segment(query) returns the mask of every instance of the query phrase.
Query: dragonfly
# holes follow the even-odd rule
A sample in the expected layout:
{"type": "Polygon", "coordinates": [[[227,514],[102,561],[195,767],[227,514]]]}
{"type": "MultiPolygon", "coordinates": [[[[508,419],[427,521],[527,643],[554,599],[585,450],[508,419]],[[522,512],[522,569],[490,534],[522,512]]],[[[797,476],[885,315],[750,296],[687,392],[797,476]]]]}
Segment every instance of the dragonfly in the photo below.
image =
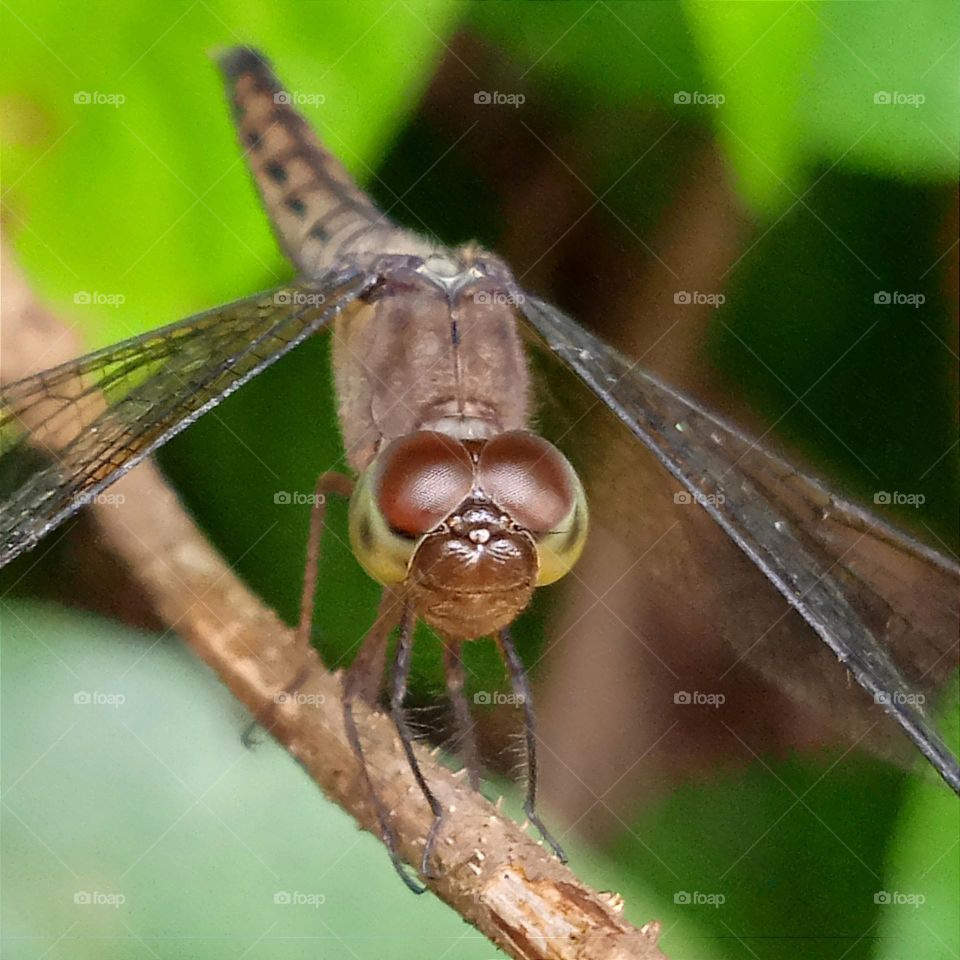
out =
{"type": "Polygon", "coordinates": [[[537,588],[569,575],[584,548],[591,519],[585,487],[571,461],[596,454],[605,463],[588,484],[592,499],[613,492],[625,516],[683,527],[686,550],[669,563],[648,563],[637,546],[637,590],[697,607],[678,570],[713,575],[727,601],[713,625],[717,633],[795,695],[831,701],[838,724],[862,732],[882,722],[887,738],[905,735],[954,791],[960,793],[960,766],[933,718],[933,697],[956,667],[959,564],[851,503],[615,350],[556,308],[520,287],[506,262],[473,243],[453,249],[400,227],[375,206],[301,116],[261,52],[237,46],[218,58],[241,145],[280,245],[299,272],[292,283],[202,313],[5,385],[0,396],[0,567],[25,552],[126,472],[264,370],[311,338],[328,334],[348,471],[320,474],[310,520],[299,633],[309,642],[328,496],[347,497],[350,543],[358,562],[383,588],[380,608],[344,680],[344,724],[394,867],[413,891],[426,889],[400,860],[390,818],[367,769],[354,709],[358,700],[376,706],[385,680],[389,639],[397,633],[389,684],[389,708],[414,777],[434,816],[418,869],[425,880],[445,814],[419,765],[405,706],[415,623],[423,620],[439,635],[461,753],[473,787],[479,789],[479,757],[466,690],[463,644],[493,636],[523,710],[527,816],[560,860],[566,854],[537,814],[537,737],[530,684],[510,630],[537,588]],[[560,435],[555,446],[531,428],[548,403],[560,435]]]}

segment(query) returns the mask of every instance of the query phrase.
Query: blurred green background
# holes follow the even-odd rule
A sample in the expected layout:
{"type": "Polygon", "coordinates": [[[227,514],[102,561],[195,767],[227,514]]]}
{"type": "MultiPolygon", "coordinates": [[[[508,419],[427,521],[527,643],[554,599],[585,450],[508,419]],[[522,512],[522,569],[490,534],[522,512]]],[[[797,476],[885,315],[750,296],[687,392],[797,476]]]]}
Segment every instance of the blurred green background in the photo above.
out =
{"type": "MultiPolygon", "coordinates": [[[[18,0],[0,6],[3,227],[38,291],[93,348],[283,281],[290,276],[246,176],[208,52],[242,41],[264,49],[292,90],[323,95],[305,111],[330,146],[395,219],[453,242],[473,237],[506,253],[529,284],[640,356],[645,314],[670,313],[657,299],[655,238],[700,255],[727,302],[691,328],[698,361],[663,360],[665,371],[756,426],[776,422],[777,436],[843,489],[868,502],[877,488],[923,494],[924,506],[893,515],[941,550],[957,546],[956,380],[958,9],[950,3],[721,3],[174,2],[151,6],[18,0]],[[730,189],[717,199],[691,171],[717,146],[730,189]],[[486,109],[472,101],[477,89],[524,93],[523,107],[486,109]],[[716,204],[717,221],[680,228],[700,189],[716,204]],[[913,299],[884,305],[882,292],[913,299]],[[735,220],[734,239],[714,240],[735,220]]],[[[3,577],[4,863],[4,957],[492,957],[494,950],[441,905],[407,895],[377,844],[316,796],[295,765],[268,746],[248,755],[235,740],[244,720],[211,678],[173,643],[15,595],[83,593],[98,610],[116,607],[112,581],[83,578],[83,553],[66,541],[36,571],[30,557],[3,577]],[[124,690],[123,707],[82,712],[72,701],[76,690],[124,690]],[[323,906],[278,909],[276,890],[322,893],[323,906]],[[76,891],[123,891],[122,906],[75,904],[76,891]]],[[[956,957],[957,802],[941,789],[863,759],[836,769],[799,758],[679,784],[600,848],[572,850],[575,869],[591,883],[623,893],[632,921],[662,918],[670,957],[956,957]],[[913,903],[875,903],[878,890],[913,896],[913,903]],[[678,891],[707,893],[714,903],[683,904],[678,891]]],[[[170,445],[161,461],[204,527],[249,583],[292,623],[297,613],[307,511],[273,502],[278,490],[310,491],[317,473],[340,461],[324,344],[307,344],[170,445]]],[[[377,593],[342,546],[344,513],[336,513],[321,577],[341,601],[323,605],[316,638],[328,662],[338,663],[372,619],[377,593]]],[[[429,704],[440,683],[435,644],[418,645],[416,697],[429,704]]],[[[503,682],[489,645],[476,646],[469,662],[478,687],[503,682]]],[[[521,637],[528,657],[540,649],[546,596],[526,619],[521,637]]]]}

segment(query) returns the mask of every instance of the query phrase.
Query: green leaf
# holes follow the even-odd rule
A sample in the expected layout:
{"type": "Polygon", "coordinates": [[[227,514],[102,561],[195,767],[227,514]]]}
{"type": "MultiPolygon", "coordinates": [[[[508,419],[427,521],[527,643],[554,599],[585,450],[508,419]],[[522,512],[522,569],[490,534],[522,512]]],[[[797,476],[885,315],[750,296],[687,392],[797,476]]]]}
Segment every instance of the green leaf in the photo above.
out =
{"type": "Polygon", "coordinates": [[[270,4],[218,1],[179,8],[104,2],[85,5],[79,22],[55,2],[3,5],[4,54],[0,71],[0,95],[4,108],[5,223],[40,291],[76,322],[90,346],[109,343],[281,281],[292,273],[276,246],[240,156],[219,77],[209,54],[217,48],[246,41],[261,47],[291,89],[318,95],[305,110],[329,144],[361,182],[366,182],[430,75],[459,12],[451,0],[429,0],[413,8],[379,2],[307,5],[288,0],[270,4]]]}
{"type": "Polygon", "coordinates": [[[703,61],[707,97],[722,98],[715,110],[714,131],[737,172],[741,192],[749,204],[768,214],[788,205],[802,189],[803,134],[799,105],[805,82],[806,69],[819,33],[815,20],[802,4],[736,2],[720,4],[693,2],[685,5],[703,61]]]}
{"type": "Polygon", "coordinates": [[[828,162],[832,157],[851,168],[912,181],[952,184],[956,178],[960,100],[955,49],[960,23],[960,6],[933,0],[919,0],[906,4],[889,3],[808,5],[807,9],[818,19],[821,35],[810,66],[801,104],[810,152],[828,162]]]}
{"type": "Polygon", "coordinates": [[[449,955],[468,960],[486,960],[502,954],[432,895],[414,898],[393,871],[383,845],[328,801],[288,754],[267,737],[251,751],[239,739],[250,718],[214,675],[181,643],[144,634],[90,616],[38,605],[7,603],[0,612],[4,648],[2,688],[5,798],[2,837],[4,955],[17,960],[101,960],[105,957],[161,957],[165,960],[234,960],[239,954],[254,960],[307,960],[321,955],[418,960],[457,946],[449,955]]]}
{"type": "MultiPolygon", "coordinates": [[[[948,960],[960,955],[960,910],[957,893],[960,888],[960,858],[956,841],[960,834],[960,800],[940,783],[915,780],[907,791],[898,830],[891,846],[884,885],[875,894],[880,919],[878,960],[894,960],[906,956],[948,960]]],[[[960,741],[960,711],[955,693],[942,727],[955,733],[954,751],[960,741]]]]}

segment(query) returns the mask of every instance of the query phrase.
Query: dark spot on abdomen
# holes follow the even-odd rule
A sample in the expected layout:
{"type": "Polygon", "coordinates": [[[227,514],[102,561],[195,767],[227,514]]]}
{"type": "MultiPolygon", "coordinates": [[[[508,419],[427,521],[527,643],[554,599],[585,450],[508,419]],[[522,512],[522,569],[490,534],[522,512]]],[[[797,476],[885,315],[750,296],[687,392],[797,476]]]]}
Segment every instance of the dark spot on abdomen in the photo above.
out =
{"type": "Polygon", "coordinates": [[[302,219],[306,212],[306,205],[300,198],[292,197],[285,200],[284,202],[287,208],[298,217],[302,219]]]}
{"type": "Polygon", "coordinates": [[[284,167],[280,163],[270,162],[265,167],[265,172],[275,183],[284,183],[287,179],[287,173],[284,167]]]}

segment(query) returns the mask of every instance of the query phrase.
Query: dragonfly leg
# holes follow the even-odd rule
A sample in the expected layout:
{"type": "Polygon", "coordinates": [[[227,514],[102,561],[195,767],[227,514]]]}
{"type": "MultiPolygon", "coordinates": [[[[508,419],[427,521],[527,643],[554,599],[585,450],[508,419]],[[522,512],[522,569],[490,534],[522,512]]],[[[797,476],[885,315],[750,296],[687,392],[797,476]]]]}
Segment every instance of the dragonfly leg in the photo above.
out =
{"type": "MultiPolygon", "coordinates": [[[[298,644],[309,645],[311,628],[314,613],[319,560],[326,510],[327,497],[332,494],[348,497],[353,493],[354,481],[346,475],[334,472],[325,472],[319,476],[315,485],[308,537],[307,554],[301,603],[300,619],[297,631],[298,644]]],[[[269,727],[272,708],[268,708],[254,718],[240,736],[244,746],[251,750],[257,743],[255,732],[259,726],[269,727]]],[[[275,698],[276,703],[293,696],[309,676],[309,670],[303,668],[275,698]]]]}
{"type": "Polygon", "coordinates": [[[402,619],[403,603],[391,590],[383,589],[376,618],[361,643],[360,648],[349,668],[345,684],[353,699],[360,698],[372,708],[376,708],[382,691],[389,636],[402,619]]]}
{"type": "Polygon", "coordinates": [[[397,643],[392,680],[390,703],[391,715],[396,726],[413,775],[431,809],[433,820],[425,844],[421,864],[421,874],[431,877],[428,862],[443,818],[443,808],[427,783],[415,754],[412,735],[403,707],[410,667],[415,619],[408,607],[405,613],[397,643]]]}
{"type": "Polygon", "coordinates": [[[535,722],[531,692],[527,676],[522,662],[517,652],[508,629],[504,628],[498,632],[498,644],[509,670],[514,694],[521,701],[524,713],[524,729],[526,745],[527,775],[527,793],[524,806],[525,813],[529,820],[539,831],[544,840],[553,850],[558,859],[565,864],[568,859],[564,851],[543,823],[536,811],[537,777],[536,743],[535,722]]]}
{"type": "Polygon", "coordinates": [[[480,766],[474,725],[468,702],[465,696],[465,673],[461,653],[461,643],[449,640],[444,646],[444,657],[447,686],[454,712],[455,742],[458,751],[463,758],[471,786],[474,790],[479,791],[480,783],[479,771],[480,766]]]}
{"type": "MultiPolygon", "coordinates": [[[[353,709],[354,702],[359,699],[365,700],[372,705],[376,698],[375,692],[371,697],[375,679],[377,686],[381,682],[388,638],[398,619],[398,601],[385,589],[378,615],[358,654],[346,675],[344,685],[343,714],[346,736],[358,761],[364,786],[374,809],[381,831],[381,835],[395,869],[408,888],[419,895],[427,889],[410,875],[398,852],[398,845],[387,810],[374,786],[367,767],[353,709]]],[[[409,614],[404,622],[407,635],[412,633],[409,614]]]]}
{"type": "Polygon", "coordinates": [[[309,644],[315,605],[320,553],[325,520],[327,497],[332,494],[348,498],[352,495],[355,483],[348,475],[335,472],[325,472],[319,476],[315,486],[309,529],[306,560],[298,630],[298,641],[304,644],[309,644]]]}

